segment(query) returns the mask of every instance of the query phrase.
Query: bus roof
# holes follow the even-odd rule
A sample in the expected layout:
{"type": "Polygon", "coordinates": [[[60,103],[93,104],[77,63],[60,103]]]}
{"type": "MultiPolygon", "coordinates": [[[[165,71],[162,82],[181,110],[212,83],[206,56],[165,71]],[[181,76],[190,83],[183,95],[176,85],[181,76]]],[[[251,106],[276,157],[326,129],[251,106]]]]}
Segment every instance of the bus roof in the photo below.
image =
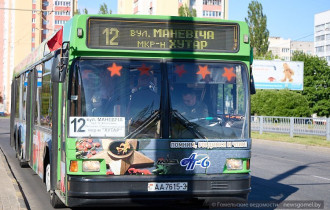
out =
{"type": "MultiPolygon", "coordinates": [[[[244,57],[250,57],[249,29],[246,23],[242,21],[236,21],[216,19],[189,17],[165,16],[141,15],[77,15],[73,17],[71,34],[70,35],[70,45],[75,51],[75,56],[89,56],[91,51],[97,57],[108,56],[138,57],[179,58],[194,58],[219,59],[219,55],[224,56],[223,59],[229,59],[225,56],[235,57],[240,60],[244,57]],[[175,24],[184,26],[181,31],[193,30],[203,32],[210,30],[216,30],[217,26],[237,26],[238,42],[237,50],[228,51],[215,49],[205,50],[183,49],[185,50],[173,49],[158,49],[148,46],[149,43],[160,43],[166,35],[158,31],[157,39],[152,39],[156,35],[148,33],[152,30],[156,30],[161,29],[165,31],[173,29],[174,30],[178,29],[176,32],[180,33],[180,27],[174,26],[175,24]],[[138,40],[134,37],[125,38],[120,32],[125,28],[139,29],[148,36],[150,40],[144,39],[144,43],[139,43],[143,47],[133,47],[127,42],[132,42],[138,40]],[[105,45],[104,38],[92,39],[96,36],[105,35],[110,32],[110,38],[109,43],[113,39],[115,45],[117,40],[121,39],[125,45],[114,47],[114,45],[110,48],[105,45]],[[79,27],[83,36],[78,37],[76,32],[79,27]],[[104,26],[111,21],[115,26],[108,24],[108,26],[104,26]],[[119,33],[118,38],[115,37],[116,33],[119,33]],[[185,27],[186,23],[191,25],[185,27]],[[100,23],[102,20],[105,24],[100,23]],[[105,30],[113,30],[108,32],[105,30]],[[99,44],[102,40],[103,44],[99,44]]],[[[209,46],[216,47],[221,44],[225,44],[225,41],[219,42],[221,37],[217,36],[209,46]]],[[[182,32],[184,37],[189,35],[182,32]]],[[[218,30],[224,30],[222,28],[218,30]]],[[[188,42],[189,40],[184,40],[188,42]]]]}
{"type": "MultiPolygon", "coordinates": [[[[216,19],[189,17],[165,16],[139,15],[120,15],[116,14],[110,15],[89,15],[76,15],[65,24],[63,28],[63,41],[69,41],[70,43],[71,54],[75,57],[82,56],[90,56],[91,54],[98,57],[107,56],[135,57],[182,58],[206,59],[243,60],[250,61],[250,53],[249,32],[247,24],[242,21],[236,21],[216,19]],[[164,30],[171,30],[171,27],[165,26],[169,23],[177,23],[181,21],[181,25],[196,23],[196,29],[202,31],[203,29],[203,24],[208,23],[210,26],[219,24],[222,26],[234,26],[235,24],[238,26],[237,33],[238,46],[236,51],[207,50],[199,49],[185,50],[157,49],[149,48],[148,44],[140,48],[124,47],[110,48],[102,45],[94,47],[90,44],[98,43],[99,40],[95,40],[91,39],[90,30],[91,27],[90,20],[119,20],[124,23],[130,21],[142,21],[150,23],[149,27],[154,27],[157,20],[164,25],[164,30]],[[78,36],[77,31],[78,27],[81,31],[82,35],[78,36]]],[[[58,31],[57,31],[43,42],[21,62],[14,68],[14,76],[16,76],[27,70],[33,65],[51,55],[47,45],[48,41],[54,37],[58,31]]],[[[164,38],[165,35],[158,31],[158,36],[156,41],[163,40],[158,37],[164,38]]],[[[212,42],[211,46],[220,45],[216,42],[212,42]]],[[[116,31],[104,31],[104,33],[111,33],[116,31]]],[[[117,30],[121,30],[120,25],[117,30]]],[[[103,32],[98,32],[98,36],[103,32]]],[[[212,38],[212,32],[209,36],[212,38]]],[[[181,36],[189,36],[187,34],[181,36]]],[[[227,42],[222,41],[222,44],[227,42]]],[[[95,27],[99,27],[97,24],[95,27]]],[[[184,30],[190,30],[189,28],[184,30]]],[[[202,35],[205,37],[208,35],[202,35]]]]}

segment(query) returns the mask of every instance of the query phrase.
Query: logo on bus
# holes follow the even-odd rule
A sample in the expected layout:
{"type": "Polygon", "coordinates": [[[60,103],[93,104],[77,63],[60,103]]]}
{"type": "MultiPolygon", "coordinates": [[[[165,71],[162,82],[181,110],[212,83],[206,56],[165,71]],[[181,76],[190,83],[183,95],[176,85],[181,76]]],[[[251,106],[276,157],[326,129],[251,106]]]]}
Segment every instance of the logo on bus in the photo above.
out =
{"type": "Polygon", "coordinates": [[[189,158],[185,158],[180,161],[180,165],[183,167],[186,167],[186,170],[194,170],[196,165],[198,165],[203,168],[208,168],[211,164],[207,155],[199,155],[196,153],[192,153],[189,158]]]}

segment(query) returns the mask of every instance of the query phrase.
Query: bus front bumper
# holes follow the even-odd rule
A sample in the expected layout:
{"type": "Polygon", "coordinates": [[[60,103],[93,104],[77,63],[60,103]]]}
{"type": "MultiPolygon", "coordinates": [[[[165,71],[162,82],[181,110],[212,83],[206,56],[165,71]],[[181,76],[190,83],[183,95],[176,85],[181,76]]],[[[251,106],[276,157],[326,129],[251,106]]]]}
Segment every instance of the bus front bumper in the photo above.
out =
{"type": "Polygon", "coordinates": [[[193,199],[217,199],[238,198],[238,200],[246,199],[248,194],[251,190],[250,186],[251,178],[250,174],[221,174],[219,175],[172,176],[150,176],[136,175],[114,176],[68,176],[68,189],[67,194],[68,196],[67,205],[71,207],[82,206],[102,206],[110,204],[116,205],[129,204],[153,204],[161,202],[177,201],[193,199]],[[152,192],[148,191],[148,183],[157,182],[161,183],[172,182],[188,182],[188,187],[187,191],[182,191],[152,192]]]}

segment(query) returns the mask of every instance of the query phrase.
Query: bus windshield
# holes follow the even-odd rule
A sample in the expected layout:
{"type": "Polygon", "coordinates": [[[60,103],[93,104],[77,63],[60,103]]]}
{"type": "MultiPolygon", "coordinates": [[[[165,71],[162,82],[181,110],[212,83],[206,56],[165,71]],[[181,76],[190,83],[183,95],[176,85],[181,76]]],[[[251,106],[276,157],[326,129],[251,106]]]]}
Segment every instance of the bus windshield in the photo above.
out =
{"type": "Polygon", "coordinates": [[[248,134],[247,129],[247,86],[247,80],[246,69],[242,64],[222,63],[200,62],[168,62],[167,66],[169,77],[170,95],[172,111],[171,120],[172,124],[170,133],[172,138],[187,139],[195,138],[216,139],[239,139],[247,138],[248,134]]]}
{"type": "MultiPolygon", "coordinates": [[[[160,62],[139,61],[114,60],[80,60],[75,63],[75,69],[72,77],[71,100],[71,116],[96,117],[121,117],[125,119],[125,133],[124,137],[130,133],[135,131],[156,112],[158,112],[160,104],[160,62]]],[[[157,121],[157,117],[155,117],[144,130],[140,136],[136,136],[136,138],[158,138],[156,129],[157,121]]]]}
{"type": "MultiPolygon", "coordinates": [[[[168,61],[162,68],[168,74],[161,74],[161,66],[161,61],[115,60],[88,60],[76,60],[71,83],[71,116],[92,117],[120,117],[125,120],[125,133],[118,139],[129,138],[162,138],[161,131],[167,129],[169,134],[164,138],[181,139],[242,139],[248,137],[247,120],[248,107],[247,102],[247,73],[244,65],[231,63],[186,61],[184,62],[168,61]],[[160,114],[167,109],[168,116],[160,114]],[[161,116],[169,119],[161,121],[161,116]],[[169,82],[161,82],[163,80],[169,82]]],[[[100,136],[114,137],[105,133],[100,136]]]]}

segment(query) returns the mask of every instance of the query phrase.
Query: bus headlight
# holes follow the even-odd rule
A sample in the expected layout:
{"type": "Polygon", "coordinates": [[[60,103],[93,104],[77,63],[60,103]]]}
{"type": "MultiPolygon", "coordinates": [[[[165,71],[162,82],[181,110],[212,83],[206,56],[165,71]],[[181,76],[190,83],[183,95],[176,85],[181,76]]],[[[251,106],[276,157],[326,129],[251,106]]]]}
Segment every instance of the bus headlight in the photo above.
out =
{"type": "Polygon", "coordinates": [[[83,163],[82,168],[83,172],[99,172],[100,170],[100,162],[98,161],[83,161],[83,163]]]}
{"type": "Polygon", "coordinates": [[[226,163],[227,170],[242,170],[243,168],[243,163],[242,159],[228,159],[227,158],[226,163]]]}

